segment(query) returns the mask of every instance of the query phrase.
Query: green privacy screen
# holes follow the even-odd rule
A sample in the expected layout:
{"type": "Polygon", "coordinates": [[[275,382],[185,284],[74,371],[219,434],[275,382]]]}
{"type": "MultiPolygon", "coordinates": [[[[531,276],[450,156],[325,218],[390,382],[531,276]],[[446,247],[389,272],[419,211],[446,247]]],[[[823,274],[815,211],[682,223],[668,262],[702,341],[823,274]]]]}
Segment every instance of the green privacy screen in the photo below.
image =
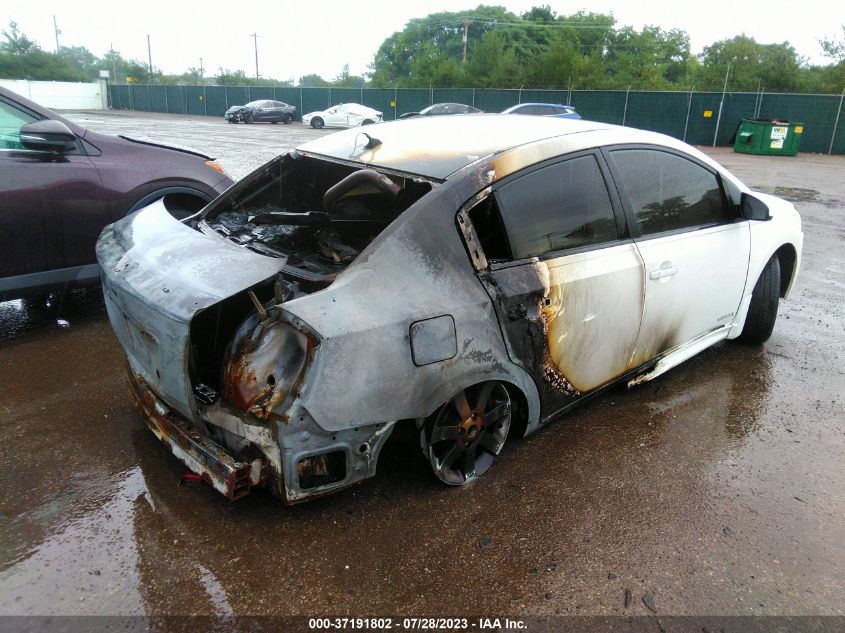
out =
{"type": "Polygon", "coordinates": [[[299,115],[347,102],[361,103],[382,112],[386,121],[395,119],[408,112],[417,112],[434,103],[455,102],[470,105],[489,113],[501,111],[513,105],[529,102],[572,104],[584,119],[657,131],[683,140],[694,145],[732,146],[737,129],[742,119],[755,118],[802,121],[805,125],[800,151],[809,152],[845,154],[845,115],[842,95],[679,92],[445,88],[415,89],[384,89],[323,87],[315,88],[281,87],[124,85],[109,85],[110,106],[115,109],[221,117],[229,107],[257,100],[278,100],[294,105],[299,115]]]}

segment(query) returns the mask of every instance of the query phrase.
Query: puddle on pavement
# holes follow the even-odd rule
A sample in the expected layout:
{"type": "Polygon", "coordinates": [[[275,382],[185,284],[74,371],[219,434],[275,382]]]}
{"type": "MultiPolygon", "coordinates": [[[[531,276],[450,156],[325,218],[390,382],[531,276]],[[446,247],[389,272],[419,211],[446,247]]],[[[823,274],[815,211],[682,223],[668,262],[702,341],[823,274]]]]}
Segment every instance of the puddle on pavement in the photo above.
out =
{"type": "Polygon", "coordinates": [[[100,288],[89,288],[71,291],[67,293],[0,302],[0,341],[8,341],[27,335],[44,333],[50,331],[69,329],[84,322],[105,318],[106,312],[100,288]]]}
{"type": "Polygon", "coordinates": [[[829,208],[837,208],[843,206],[842,201],[835,198],[823,197],[819,191],[805,188],[777,186],[773,187],[767,186],[752,186],[752,189],[765,193],[771,194],[787,200],[794,203],[805,203],[809,202],[823,205],[829,208]]]}

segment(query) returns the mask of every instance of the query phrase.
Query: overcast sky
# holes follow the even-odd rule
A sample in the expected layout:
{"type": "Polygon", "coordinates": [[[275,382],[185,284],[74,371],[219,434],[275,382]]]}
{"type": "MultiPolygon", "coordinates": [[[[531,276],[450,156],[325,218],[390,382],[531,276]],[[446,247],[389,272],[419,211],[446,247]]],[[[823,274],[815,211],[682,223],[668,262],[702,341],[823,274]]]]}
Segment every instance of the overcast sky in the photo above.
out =
{"type": "MultiPolygon", "coordinates": [[[[239,69],[254,77],[255,65],[252,33],[258,32],[258,63],[261,76],[295,80],[304,74],[317,73],[330,80],[348,63],[352,74],[365,73],[383,39],[402,28],[409,19],[440,11],[454,11],[477,6],[480,1],[442,0],[411,2],[380,0],[241,2],[147,0],[143,2],[108,2],[85,0],[0,0],[0,21],[4,30],[11,19],[45,50],[54,51],[53,14],[60,29],[59,41],[62,46],[82,45],[100,57],[112,46],[126,57],[147,61],[147,33],[151,39],[153,66],[171,75],[200,65],[201,56],[207,77],[216,74],[218,68],[239,69]]],[[[645,25],[682,29],[690,35],[693,52],[698,53],[708,44],[743,32],[762,43],[779,43],[787,40],[813,63],[829,63],[821,54],[818,38],[843,35],[839,25],[845,23],[844,0],[805,0],[801,2],[774,0],[714,0],[694,2],[687,0],[657,0],[642,2],[618,0],[531,1],[509,0],[485,4],[502,4],[517,15],[535,5],[549,4],[557,14],[570,14],[582,9],[615,15],[618,25],[629,25],[638,29],[645,25]]]]}

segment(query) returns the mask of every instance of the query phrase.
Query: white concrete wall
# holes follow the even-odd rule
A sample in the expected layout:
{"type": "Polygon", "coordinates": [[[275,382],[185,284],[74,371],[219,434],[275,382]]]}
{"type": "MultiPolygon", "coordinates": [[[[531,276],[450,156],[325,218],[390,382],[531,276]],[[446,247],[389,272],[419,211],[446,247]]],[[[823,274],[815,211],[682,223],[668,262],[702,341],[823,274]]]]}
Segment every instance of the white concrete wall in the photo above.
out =
{"type": "Polygon", "coordinates": [[[62,110],[94,110],[107,109],[107,98],[105,82],[82,83],[68,82],[14,80],[0,79],[0,86],[13,91],[45,107],[62,110]]]}

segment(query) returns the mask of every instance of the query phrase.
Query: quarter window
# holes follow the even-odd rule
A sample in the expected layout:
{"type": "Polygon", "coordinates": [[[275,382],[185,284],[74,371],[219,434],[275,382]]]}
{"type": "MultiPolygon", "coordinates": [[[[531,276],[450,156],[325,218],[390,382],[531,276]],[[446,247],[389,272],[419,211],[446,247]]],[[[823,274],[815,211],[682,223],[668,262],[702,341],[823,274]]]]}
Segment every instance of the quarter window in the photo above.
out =
{"type": "Polygon", "coordinates": [[[622,183],[628,195],[636,221],[643,235],[707,225],[731,222],[735,215],[727,203],[716,175],[710,171],[692,161],[670,153],[652,150],[632,149],[612,151],[613,161],[621,175],[622,183]]]}
{"type": "Polygon", "coordinates": [[[613,210],[604,180],[595,157],[590,155],[571,159],[536,170],[505,185],[498,190],[497,196],[514,259],[538,256],[551,252],[611,241],[619,238],[613,210]]]}

